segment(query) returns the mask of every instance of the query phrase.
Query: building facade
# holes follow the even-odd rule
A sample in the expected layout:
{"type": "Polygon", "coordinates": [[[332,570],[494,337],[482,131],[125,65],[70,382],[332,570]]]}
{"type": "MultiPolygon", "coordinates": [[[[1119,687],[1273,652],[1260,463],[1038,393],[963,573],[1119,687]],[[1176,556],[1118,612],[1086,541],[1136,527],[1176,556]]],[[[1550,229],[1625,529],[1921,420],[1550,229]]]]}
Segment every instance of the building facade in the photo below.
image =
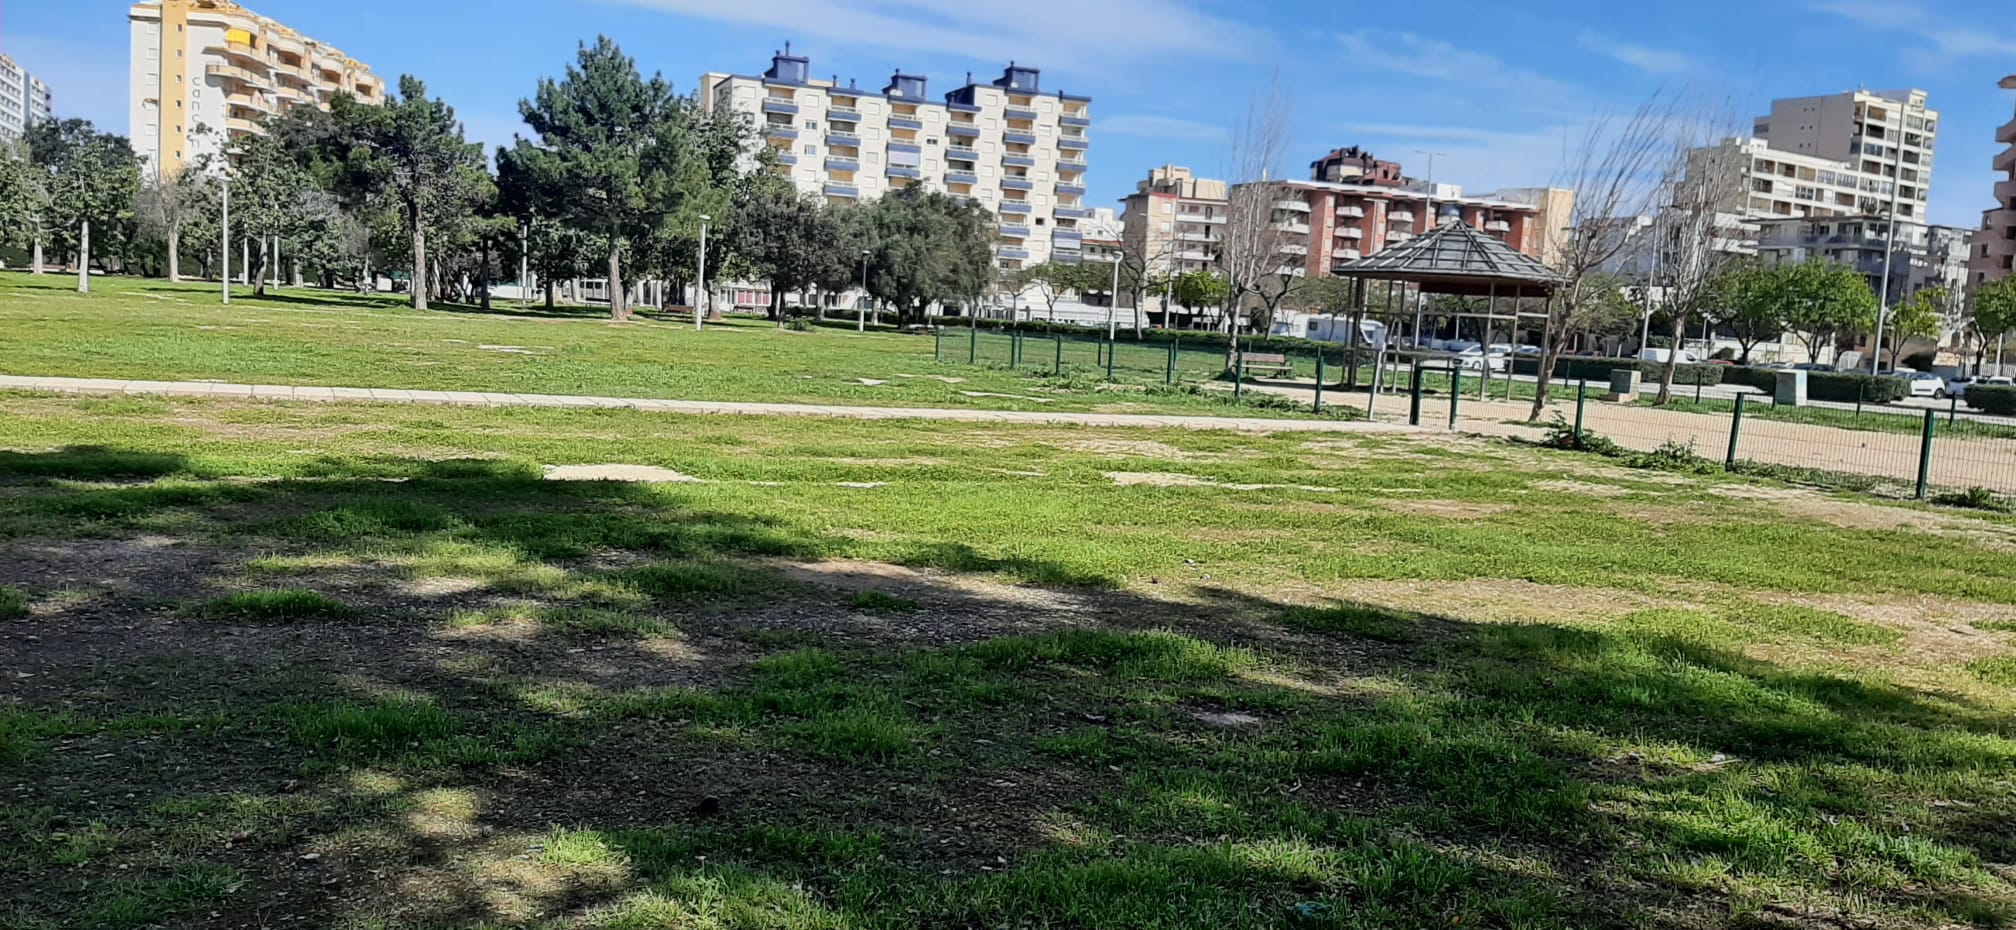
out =
{"type": "Polygon", "coordinates": [[[1228,185],[1223,180],[1199,179],[1186,167],[1167,165],[1151,170],[1147,178],[1137,184],[1137,191],[1122,200],[1123,240],[1129,250],[1143,257],[1152,277],[1166,277],[1214,267],[1228,216],[1228,185]]]}
{"type": "Polygon", "coordinates": [[[1820,260],[1852,268],[1866,277],[1873,293],[1888,293],[1893,303],[1920,291],[1939,288],[1955,293],[1967,286],[1969,242],[1975,231],[1962,228],[1898,221],[1892,251],[1888,217],[1873,215],[1824,218],[1757,220],[1760,261],[1770,265],[1820,260]],[[1884,283],[1886,252],[1889,260],[1887,290],[1884,283]]]}
{"type": "MultiPolygon", "coordinates": [[[[1995,140],[2006,147],[1993,158],[1992,167],[1999,176],[1994,188],[1995,207],[1984,211],[1981,229],[1973,236],[1969,268],[1972,284],[1976,285],[2007,277],[2016,269],[2016,118],[1998,128],[1995,140]]],[[[1999,82],[2002,89],[2016,90],[2016,75],[2012,75],[1999,82]]]]}
{"type": "Polygon", "coordinates": [[[172,176],[198,157],[226,152],[229,140],[265,132],[260,121],[299,105],[325,107],[337,93],[349,93],[362,102],[376,104],[384,101],[385,83],[368,68],[337,49],[225,0],[152,0],[129,9],[131,48],[129,104],[131,140],[148,171],[172,176]]]}
{"type": "Polygon", "coordinates": [[[1335,267],[1370,255],[1451,222],[1459,222],[1489,234],[1522,253],[1541,259],[1548,250],[1550,238],[1542,215],[1558,198],[1536,197],[1537,202],[1460,195],[1460,188],[1442,188],[1439,198],[1433,192],[1371,184],[1337,183],[1313,180],[1286,182],[1281,185],[1303,203],[1302,223],[1290,223],[1291,232],[1307,226],[1306,254],[1296,254],[1304,263],[1307,276],[1329,276],[1335,267]]]}
{"type": "Polygon", "coordinates": [[[1401,163],[1376,159],[1372,153],[1357,146],[1352,146],[1334,150],[1311,165],[1311,179],[1320,181],[1400,187],[1407,183],[1401,163]]]}
{"type": "MultiPolygon", "coordinates": [[[[1755,119],[1752,134],[1787,161],[1793,155],[1845,166],[1854,175],[1856,194],[1878,194],[1884,205],[1878,210],[1852,210],[1859,213],[1888,212],[1893,196],[1898,218],[1925,221],[1940,114],[1928,108],[1924,90],[1878,91],[1859,90],[1831,95],[1774,100],[1769,114],[1755,119]]],[[[1802,187],[1818,187],[1796,167],[1794,175],[1785,175],[1782,162],[1776,176],[1759,172],[1752,177],[1773,181],[1768,200],[1775,211],[1768,215],[1840,215],[1840,204],[1818,204],[1832,213],[1797,212],[1808,199],[1798,196],[1802,187]],[[1776,210],[1782,206],[1796,212],[1776,210]]]]}
{"type": "Polygon", "coordinates": [[[1091,215],[1085,204],[1090,98],[1042,90],[1039,69],[1011,64],[999,79],[985,85],[971,81],[938,99],[930,98],[927,77],[897,72],[880,91],[810,77],[810,59],[785,49],[759,77],[710,72],[700,78],[702,108],[710,114],[725,111],[747,114],[776,154],[776,168],[802,192],[838,203],[869,200],[894,191],[921,188],[970,199],[999,216],[997,263],[1007,269],[1083,258],[1084,221],[1091,215]]]}
{"type": "Polygon", "coordinates": [[[31,125],[53,117],[53,96],[49,87],[16,63],[11,57],[0,55],[0,139],[20,139],[31,125]]]}

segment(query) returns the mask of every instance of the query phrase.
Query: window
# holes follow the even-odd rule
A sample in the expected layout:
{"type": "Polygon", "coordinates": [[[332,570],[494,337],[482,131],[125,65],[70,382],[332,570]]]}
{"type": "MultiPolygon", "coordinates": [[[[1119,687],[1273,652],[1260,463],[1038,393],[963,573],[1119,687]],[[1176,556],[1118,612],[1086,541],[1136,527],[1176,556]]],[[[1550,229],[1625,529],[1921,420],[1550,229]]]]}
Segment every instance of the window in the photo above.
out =
{"type": "Polygon", "coordinates": [[[807,120],[803,122],[803,127],[808,130],[819,130],[819,122],[812,120],[807,120]]]}
{"type": "MultiPolygon", "coordinates": [[[[1163,207],[1163,213],[1166,215],[1173,213],[1173,204],[1164,202],[1163,207]]],[[[1164,223],[1165,231],[1168,224],[1164,223]]]]}
{"type": "Polygon", "coordinates": [[[1170,233],[1173,228],[1173,223],[1165,221],[1160,224],[1160,231],[1163,233],[1170,233]]]}
{"type": "Polygon", "coordinates": [[[818,146],[813,144],[808,144],[803,147],[803,153],[809,155],[814,155],[818,154],[818,146]]]}
{"type": "Polygon", "coordinates": [[[1035,219],[1034,225],[1038,227],[1046,226],[1046,220],[1040,217],[1035,219]]]}

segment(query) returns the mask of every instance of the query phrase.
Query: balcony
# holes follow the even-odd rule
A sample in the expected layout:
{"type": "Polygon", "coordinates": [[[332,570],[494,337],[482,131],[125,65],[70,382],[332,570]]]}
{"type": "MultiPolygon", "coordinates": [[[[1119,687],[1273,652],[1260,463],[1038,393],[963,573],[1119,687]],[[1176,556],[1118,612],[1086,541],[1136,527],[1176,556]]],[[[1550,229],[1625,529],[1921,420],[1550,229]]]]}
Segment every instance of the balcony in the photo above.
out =
{"type": "Polygon", "coordinates": [[[2016,145],[2016,118],[1998,128],[1995,141],[2007,145],[2016,145]]]}
{"type": "Polygon", "coordinates": [[[1389,244],[1403,242],[1413,238],[1413,234],[1407,231],[1401,230],[1392,230],[1387,233],[1386,239],[1389,244]]]}
{"type": "Polygon", "coordinates": [[[1002,236],[1017,239],[1027,239],[1031,232],[1031,227],[1006,223],[1000,225],[999,230],[1002,236]]]}
{"type": "Polygon", "coordinates": [[[1280,252],[1285,255],[1304,256],[1308,255],[1308,249],[1306,245],[1294,244],[1287,244],[1280,247],[1280,252]]]}
{"type": "Polygon", "coordinates": [[[974,162],[978,161],[978,151],[972,148],[961,146],[949,146],[946,150],[946,157],[950,160],[956,160],[974,162]]]}
{"type": "Polygon", "coordinates": [[[1060,117],[1060,124],[1065,126],[1085,128],[1091,126],[1091,121],[1088,117],[1080,115],[1065,115],[1060,117]]]}
{"type": "Polygon", "coordinates": [[[1354,240],[1360,240],[1364,237],[1364,232],[1361,228],[1353,226],[1344,226],[1336,229],[1335,234],[1340,238],[1354,240]]]}
{"type": "Polygon", "coordinates": [[[770,124],[765,127],[766,138],[782,140],[796,140],[798,136],[798,131],[786,124],[770,124]]]}
{"type": "Polygon", "coordinates": [[[2016,199],[2016,179],[2006,179],[1996,182],[1994,189],[1994,194],[1999,203],[2009,204],[2016,199]]]}
{"type": "Polygon", "coordinates": [[[912,116],[891,116],[888,120],[889,126],[893,129],[907,129],[915,131],[924,129],[924,122],[912,116]]]}
{"type": "Polygon", "coordinates": [[[1297,235],[1308,235],[1312,229],[1308,223],[1281,222],[1274,224],[1274,228],[1280,231],[1297,235]]]}
{"type": "Polygon", "coordinates": [[[1312,212],[1312,206],[1302,199],[1283,199],[1273,202],[1273,209],[1307,214],[1312,212]]]}
{"type": "Polygon", "coordinates": [[[1416,216],[1412,211],[1405,210],[1388,211],[1387,220],[1392,223],[1406,223],[1411,224],[1415,222],[1416,216]]]}
{"type": "Polygon", "coordinates": [[[795,166],[798,162],[798,156],[788,153],[779,153],[776,157],[776,164],[782,166],[795,166]]]}
{"type": "Polygon", "coordinates": [[[1005,201],[1000,205],[999,212],[1003,214],[1028,214],[1032,212],[1032,207],[1029,203],[1017,201],[1005,201]]]}
{"type": "Polygon", "coordinates": [[[858,109],[850,106],[832,105],[827,108],[826,114],[829,121],[856,124],[860,121],[861,116],[858,109]]]}
{"type": "Polygon", "coordinates": [[[1222,214],[1190,213],[1180,213],[1177,218],[1183,222],[1217,224],[1224,224],[1228,218],[1222,214]]]}
{"type": "Polygon", "coordinates": [[[1339,206],[1336,210],[1336,216],[1341,218],[1356,219],[1363,219],[1366,214],[1362,206],[1339,206]]]}
{"type": "Polygon", "coordinates": [[[858,148],[861,144],[861,137],[855,133],[847,132],[828,132],[826,137],[828,146],[854,147],[858,148]]]}
{"type": "Polygon", "coordinates": [[[1053,252],[1051,257],[1054,262],[1065,264],[1078,264],[1082,262],[1084,257],[1080,252],[1063,250],[1060,245],[1059,250],[1053,252]]]}
{"type": "Polygon", "coordinates": [[[764,99],[761,108],[763,112],[790,115],[795,115],[800,111],[794,99],[771,96],[764,99]]]}
{"type": "Polygon", "coordinates": [[[1993,160],[1992,167],[1996,172],[2007,172],[2016,167],[2016,145],[2011,147],[1997,154],[1993,160]]]}
{"type": "Polygon", "coordinates": [[[1060,172],[1084,173],[1088,168],[1087,163],[1079,160],[1063,160],[1058,162],[1057,167],[1060,172]]]}
{"type": "Polygon", "coordinates": [[[967,124],[953,123],[947,127],[948,134],[953,137],[964,138],[978,138],[981,130],[976,126],[967,124]]]}
{"type": "Polygon", "coordinates": [[[1030,156],[1022,155],[1003,155],[1001,161],[1002,165],[1017,167],[1032,168],[1036,166],[1036,159],[1030,156]]]}
{"type": "Polygon", "coordinates": [[[976,173],[965,171],[947,171],[945,178],[946,184],[959,184],[970,185],[977,184],[979,179],[976,173]]]}
{"type": "Polygon", "coordinates": [[[887,146],[889,151],[917,154],[921,154],[922,150],[922,146],[913,141],[891,141],[887,146]]]}
{"type": "Polygon", "coordinates": [[[220,53],[226,57],[252,65],[263,71],[269,68],[268,62],[260,51],[249,44],[228,41],[209,47],[207,51],[220,53]]]}
{"type": "Polygon", "coordinates": [[[225,121],[227,130],[236,133],[244,133],[262,136],[267,135],[267,130],[260,124],[252,120],[234,116],[227,117],[225,121]]]}
{"type": "Polygon", "coordinates": [[[1083,186],[1076,184],[1059,183],[1055,187],[1055,191],[1059,196],[1072,197],[1082,197],[1087,193],[1087,189],[1083,186]]]}
{"type": "Polygon", "coordinates": [[[263,88],[268,86],[268,80],[264,75],[260,75],[241,67],[225,64],[212,64],[205,67],[206,75],[240,82],[257,87],[263,88]]]}
{"type": "Polygon", "coordinates": [[[1005,190],[1028,191],[1033,191],[1035,187],[1033,182],[1023,178],[1004,178],[1001,182],[1001,187],[1005,190]]]}
{"type": "Polygon", "coordinates": [[[1036,145],[1038,141],[1036,136],[1028,133],[1006,132],[1003,136],[1004,141],[1009,144],[1016,144],[1028,146],[1036,145]]]}
{"type": "Polygon", "coordinates": [[[824,193],[829,196],[847,198],[859,198],[860,194],[858,187],[850,185],[829,184],[824,185],[824,193]]]}
{"type": "Polygon", "coordinates": [[[1218,240],[1207,231],[1186,231],[1177,233],[1175,238],[1180,241],[1187,242],[1214,242],[1218,240]]]}
{"type": "Polygon", "coordinates": [[[1339,261],[1354,261],[1362,257],[1362,253],[1359,249],[1353,248],[1346,248],[1333,250],[1333,259],[1339,261]]]}
{"type": "Polygon", "coordinates": [[[1484,229],[1489,232],[1502,233],[1507,233],[1511,231],[1512,227],[1508,221],[1500,220],[1494,220],[1486,223],[1484,229]]]}
{"type": "Polygon", "coordinates": [[[861,165],[859,160],[854,158],[836,157],[828,156],[824,162],[825,169],[831,171],[856,171],[860,170],[861,165]]]}
{"type": "Polygon", "coordinates": [[[1027,260],[1030,256],[1029,251],[1021,248],[1005,247],[997,248],[997,256],[1004,259],[1023,260],[1027,260]]]}
{"type": "Polygon", "coordinates": [[[1058,144],[1060,149],[1083,151],[1088,147],[1088,139],[1067,136],[1059,139],[1058,144]]]}
{"type": "Polygon", "coordinates": [[[887,177],[914,179],[921,179],[921,171],[918,167],[899,165],[887,165],[886,170],[887,177]]]}
{"type": "Polygon", "coordinates": [[[1070,248],[1076,248],[1082,246],[1082,235],[1075,231],[1060,230],[1053,231],[1052,238],[1053,243],[1059,247],[1070,248]]]}
{"type": "Polygon", "coordinates": [[[1059,207],[1053,210],[1054,215],[1060,219],[1082,219],[1087,218],[1091,215],[1091,211],[1079,208],[1059,207]]]}
{"type": "Polygon", "coordinates": [[[1215,260],[1215,252],[1203,249],[1184,249],[1175,253],[1175,257],[1181,260],[1190,261],[1207,262],[1215,260]]]}
{"type": "Polygon", "coordinates": [[[247,109],[267,114],[276,114],[276,109],[273,105],[264,95],[251,93],[228,94],[227,102],[230,107],[247,109]]]}
{"type": "Polygon", "coordinates": [[[1038,113],[1030,109],[1011,106],[1005,110],[1005,115],[1008,120],[1016,120],[1032,122],[1038,118],[1038,113]]]}

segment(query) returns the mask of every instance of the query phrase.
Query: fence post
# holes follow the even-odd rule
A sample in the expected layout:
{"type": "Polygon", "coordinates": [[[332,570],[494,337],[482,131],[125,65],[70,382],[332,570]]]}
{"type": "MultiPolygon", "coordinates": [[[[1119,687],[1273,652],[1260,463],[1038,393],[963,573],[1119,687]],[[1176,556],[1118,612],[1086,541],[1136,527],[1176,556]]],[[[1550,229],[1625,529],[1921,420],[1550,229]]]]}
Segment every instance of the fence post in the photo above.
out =
{"type": "Polygon", "coordinates": [[[1858,420],[1861,416],[1866,393],[1867,383],[1863,382],[1858,384],[1857,398],[1855,408],[1855,415],[1858,420]]]}
{"type": "Polygon", "coordinates": [[[970,329],[969,346],[969,365],[973,364],[977,364],[977,346],[978,328],[977,324],[970,329]]]}
{"type": "Polygon", "coordinates": [[[1314,411],[1319,414],[1322,410],[1325,373],[1325,358],[1320,348],[1316,354],[1316,369],[1314,403],[1314,411]]]}
{"type": "Polygon", "coordinates": [[[1168,347],[1167,360],[1165,371],[1165,385],[1174,385],[1175,375],[1178,356],[1177,344],[1173,339],[1168,347]]]}
{"type": "Polygon", "coordinates": [[[1737,393],[1731,428],[1728,449],[1724,467],[1734,470],[1738,461],[1738,450],[1741,427],[1748,393],[1737,393]]]}
{"type": "Polygon", "coordinates": [[[1022,334],[1018,331],[1011,334],[1011,369],[1019,369],[1021,363],[1023,338],[1022,334]]]}
{"type": "Polygon", "coordinates": [[[1703,396],[1703,387],[1705,383],[1705,379],[1700,371],[1697,370],[1694,374],[1696,379],[1696,396],[1695,401],[1698,407],[1702,402],[1703,396]]]}
{"type": "Polygon", "coordinates": [[[1573,434],[1578,444],[1582,438],[1584,430],[1587,390],[1586,378],[1579,380],[1575,413],[1574,430],[1573,434]]]}
{"type": "Polygon", "coordinates": [[[1115,380],[1114,374],[1117,343],[1109,339],[1106,344],[1106,379],[1109,383],[1115,380]]]}
{"type": "Polygon", "coordinates": [[[934,362],[942,362],[942,345],[944,333],[944,327],[939,327],[934,333],[934,362]]]}
{"type": "Polygon", "coordinates": [[[1061,376],[1061,371],[1064,347],[1064,342],[1062,334],[1058,334],[1053,337],[1055,342],[1055,361],[1053,367],[1053,375],[1061,376]]]}
{"type": "Polygon", "coordinates": [[[1457,428],[1458,414],[1461,397],[1461,371],[1453,368],[1450,373],[1451,379],[1449,423],[1449,430],[1453,431],[1457,428]]]}
{"type": "Polygon", "coordinates": [[[1243,391],[1244,349],[1240,348],[1236,352],[1235,369],[1235,390],[1234,395],[1236,400],[1241,397],[1243,391]]]}
{"type": "Polygon", "coordinates": [[[1937,420],[1935,411],[1928,410],[1925,415],[1916,489],[1916,498],[1921,501],[1926,499],[1928,495],[1932,451],[1937,420]]]}
{"type": "Polygon", "coordinates": [[[1419,426],[1421,422],[1423,381],[1424,374],[1418,359],[1414,362],[1411,383],[1411,394],[1409,423],[1413,426],[1419,426]]]}
{"type": "Polygon", "coordinates": [[[1948,422],[1949,426],[1953,425],[1957,419],[1957,407],[1959,402],[1959,398],[1956,394],[1949,396],[1949,417],[1948,422]]]}

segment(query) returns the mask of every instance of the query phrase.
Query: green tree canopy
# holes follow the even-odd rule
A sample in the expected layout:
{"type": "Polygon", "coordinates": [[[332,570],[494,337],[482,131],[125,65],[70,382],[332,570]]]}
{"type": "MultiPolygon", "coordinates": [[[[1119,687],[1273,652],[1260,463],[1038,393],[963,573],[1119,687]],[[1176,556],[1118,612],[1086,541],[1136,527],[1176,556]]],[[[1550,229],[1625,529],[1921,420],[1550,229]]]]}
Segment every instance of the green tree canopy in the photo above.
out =
{"type": "MultiPolygon", "coordinates": [[[[140,179],[140,162],[125,136],[99,131],[89,120],[44,120],[31,127],[25,136],[30,161],[42,174],[42,226],[45,236],[65,251],[78,251],[86,225],[97,230],[96,244],[103,253],[119,249],[118,236],[131,227],[140,179]]],[[[80,267],[87,267],[92,260],[89,254],[78,255],[80,267]]]]}
{"type": "Polygon", "coordinates": [[[1801,336],[1812,359],[1819,360],[1820,348],[1841,333],[1866,329],[1873,325],[1878,308],[1877,298],[1861,275],[1846,266],[1823,262],[1806,262],[1773,269],[1782,276],[1781,284],[1786,290],[1786,325],[1801,336]]]}
{"type": "Polygon", "coordinates": [[[822,203],[799,195],[788,183],[749,186],[736,198],[727,235],[728,247],[752,272],[770,285],[770,316],[782,324],[785,293],[801,292],[815,284],[844,278],[858,256],[858,248],[837,216],[822,203]]]}
{"type": "Polygon", "coordinates": [[[864,248],[868,250],[868,290],[873,296],[894,306],[902,322],[921,321],[929,305],[958,301],[970,308],[977,305],[994,283],[995,218],[987,210],[936,192],[912,191],[895,192],[862,207],[867,238],[864,248]]]}
{"type": "Polygon", "coordinates": [[[1740,346],[1739,364],[1748,365],[1756,345],[1781,336],[1787,328],[1792,295],[1790,267],[1766,268],[1747,263],[1721,272],[1712,281],[1708,320],[1730,331],[1740,346]]]}

